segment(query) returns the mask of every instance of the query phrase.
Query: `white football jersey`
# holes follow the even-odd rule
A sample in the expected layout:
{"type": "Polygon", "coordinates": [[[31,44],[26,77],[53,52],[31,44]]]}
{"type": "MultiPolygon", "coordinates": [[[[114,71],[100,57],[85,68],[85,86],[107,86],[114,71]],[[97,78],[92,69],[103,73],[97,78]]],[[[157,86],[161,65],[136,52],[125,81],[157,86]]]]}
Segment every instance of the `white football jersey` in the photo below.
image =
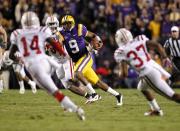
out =
{"type": "Polygon", "coordinates": [[[168,78],[170,77],[170,74],[166,71],[159,65],[153,60],[151,58],[147,50],[146,43],[149,39],[144,35],[139,35],[132,41],[128,43],[127,44],[120,47],[115,51],[114,56],[114,57],[117,62],[121,62],[123,60],[127,62],[137,70],[140,74],[140,76],[146,74],[151,71],[151,68],[155,68],[156,69],[164,76],[168,78]]]}
{"type": "Polygon", "coordinates": [[[146,47],[146,42],[148,39],[147,37],[143,35],[140,35],[138,36],[132,41],[128,43],[127,44],[120,47],[115,51],[114,57],[117,62],[121,62],[123,60],[127,61],[127,62],[138,70],[142,69],[146,64],[147,66],[147,64],[150,60],[151,59],[146,47]]]}
{"type": "Polygon", "coordinates": [[[11,36],[10,37],[11,44],[16,44],[20,52],[23,56],[23,59],[28,60],[37,59],[45,55],[45,43],[46,39],[50,37],[52,35],[51,30],[47,27],[41,27],[37,28],[32,28],[22,29],[18,29],[12,32],[11,36]]]}
{"type": "Polygon", "coordinates": [[[168,97],[172,97],[174,94],[174,92],[169,86],[163,78],[167,79],[168,78],[170,77],[170,74],[166,71],[159,65],[153,60],[151,59],[146,47],[146,41],[149,39],[143,35],[139,35],[132,41],[122,46],[116,50],[114,56],[117,62],[121,62],[122,60],[126,61],[132,66],[139,72],[139,76],[143,79],[140,79],[140,81],[138,85],[138,89],[141,90],[146,90],[148,86],[149,87],[150,87],[156,91],[161,92],[161,94],[162,94],[168,97]]]}

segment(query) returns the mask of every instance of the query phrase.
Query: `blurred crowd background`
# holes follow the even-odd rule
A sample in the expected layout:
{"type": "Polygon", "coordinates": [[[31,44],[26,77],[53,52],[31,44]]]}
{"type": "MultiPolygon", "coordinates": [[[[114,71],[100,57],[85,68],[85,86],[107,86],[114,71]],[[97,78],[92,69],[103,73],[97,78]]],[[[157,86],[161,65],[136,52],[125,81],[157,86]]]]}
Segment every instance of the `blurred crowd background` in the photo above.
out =
{"type": "MultiPolygon", "coordinates": [[[[94,67],[96,71],[103,79],[106,82],[113,87],[117,87],[119,86],[131,88],[134,87],[135,89],[137,82],[137,73],[131,68],[129,68],[129,73],[128,78],[124,79],[119,79],[118,76],[117,64],[115,62],[113,58],[113,52],[117,47],[114,40],[114,34],[117,29],[121,27],[127,28],[131,30],[134,36],[145,34],[149,38],[153,40],[158,42],[163,45],[165,41],[170,35],[170,30],[173,25],[180,26],[180,0],[0,0],[0,24],[5,28],[9,35],[13,29],[20,28],[20,22],[22,14],[26,11],[29,10],[33,11],[37,13],[40,19],[41,24],[44,25],[48,15],[56,15],[60,21],[64,14],[71,14],[75,19],[76,23],[82,23],[91,31],[101,36],[103,41],[104,45],[97,55],[94,55],[95,61],[94,67]]],[[[154,51],[150,51],[153,58],[161,64],[160,56],[154,51]]]]}

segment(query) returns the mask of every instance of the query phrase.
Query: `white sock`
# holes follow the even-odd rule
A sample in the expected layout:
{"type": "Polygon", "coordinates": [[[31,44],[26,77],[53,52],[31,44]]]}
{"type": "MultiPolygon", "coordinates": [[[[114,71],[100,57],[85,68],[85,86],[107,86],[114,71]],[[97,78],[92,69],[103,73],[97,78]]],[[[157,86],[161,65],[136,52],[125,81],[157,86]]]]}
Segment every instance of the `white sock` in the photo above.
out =
{"type": "Polygon", "coordinates": [[[148,101],[149,107],[150,105],[151,110],[155,110],[154,109],[150,101],[148,101]]]}
{"type": "Polygon", "coordinates": [[[70,112],[76,112],[78,107],[76,107],[78,106],[74,104],[69,98],[70,97],[65,96],[61,102],[61,106],[66,109],[70,112]]]}
{"type": "Polygon", "coordinates": [[[119,95],[119,93],[111,88],[110,86],[107,91],[108,92],[113,95],[115,96],[119,95]]]}
{"type": "Polygon", "coordinates": [[[91,84],[89,83],[85,86],[87,90],[87,92],[91,94],[96,93],[91,84]]]}
{"type": "Polygon", "coordinates": [[[149,104],[152,110],[156,110],[159,111],[160,109],[160,108],[156,100],[154,99],[151,101],[149,101],[149,104]]]}
{"type": "Polygon", "coordinates": [[[2,92],[3,88],[3,80],[0,80],[0,92],[2,92]]]}
{"type": "Polygon", "coordinates": [[[20,87],[20,89],[25,89],[24,86],[24,82],[22,81],[17,82],[19,83],[20,87]]]}
{"type": "Polygon", "coordinates": [[[33,85],[35,83],[33,81],[29,80],[28,83],[29,85],[33,85]]]}

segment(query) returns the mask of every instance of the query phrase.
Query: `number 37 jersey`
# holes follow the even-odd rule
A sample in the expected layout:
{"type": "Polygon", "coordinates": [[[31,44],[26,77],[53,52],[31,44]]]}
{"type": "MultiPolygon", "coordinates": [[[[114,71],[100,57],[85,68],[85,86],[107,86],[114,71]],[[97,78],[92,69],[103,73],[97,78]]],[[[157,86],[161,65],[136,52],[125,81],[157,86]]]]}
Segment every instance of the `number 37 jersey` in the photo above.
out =
{"type": "Polygon", "coordinates": [[[120,47],[115,51],[114,56],[114,57],[117,62],[121,62],[123,60],[127,61],[131,66],[135,67],[138,71],[145,67],[147,65],[151,58],[150,57],[147,50],[146,45],[146,41],[149,40],[146,36],[142,35],[137,36],[133,41],[132,41],[128,43],[127,44],[120,47]]]}
{"type": "Polygon", "coordinates": [[[35,59],[44,55],[45,55],[45,43],[46,39],[52,35],[51,30],[49,28],[45,27],[38,27],[40,28],[36,28],[18,29],[13,31],[10,37],[11,44],[15,44],[18,48],[22,55],[23,55],[24,59],[35,59]]]}

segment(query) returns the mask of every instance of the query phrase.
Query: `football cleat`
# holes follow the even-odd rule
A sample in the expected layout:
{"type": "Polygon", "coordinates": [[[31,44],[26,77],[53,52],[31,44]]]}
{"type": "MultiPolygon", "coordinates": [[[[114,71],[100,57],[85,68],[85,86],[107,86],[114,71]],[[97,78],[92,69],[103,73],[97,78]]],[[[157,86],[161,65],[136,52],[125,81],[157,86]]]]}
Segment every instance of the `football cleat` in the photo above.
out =
{"type": "Polygon", "coordinates": [[[158,110],[151,110],[149,111],[144,113],[144,116],[163,116],[163,111],[161,110],[156,111],[158,110]]]}
{"type": "Polygon", "coordinates": [[[85,103],[85,104],[89,104],[94,102],[92,96],[92,95],[88,97],[86,102],[85,103]]]}
{"type": "Polygon", "coordinates": [[[20,94],[24,94],[25,93],[25,89],[24,88],[20,88],[19,92],[20,94]]]}
{"type": "Polygon", "coordinates": [[[96,101],[101,99],[101,96],[96,93],[93,93],[92,96],[93,100],[96,101]]]}
{"type": "Polygon", "coordinates": [[[120,94],[116,96],[117,102],[117,106],[122,106],[123,104],[123,95],[120,94]]]}
{"type": "Polygon", "coordinates": [[[83,109],[82,108],[78,108],[76,112],[78,117],[79,117],[80,120],[84,121],[85,119],[85,113],[83,109]]]}
{"type": "Polygon", "coordinates": [[[94,102],[100,100],[102,97],[96,93],[93,93],[88,99],[85,103],[85,104],[89,104],[94,102]]]}

